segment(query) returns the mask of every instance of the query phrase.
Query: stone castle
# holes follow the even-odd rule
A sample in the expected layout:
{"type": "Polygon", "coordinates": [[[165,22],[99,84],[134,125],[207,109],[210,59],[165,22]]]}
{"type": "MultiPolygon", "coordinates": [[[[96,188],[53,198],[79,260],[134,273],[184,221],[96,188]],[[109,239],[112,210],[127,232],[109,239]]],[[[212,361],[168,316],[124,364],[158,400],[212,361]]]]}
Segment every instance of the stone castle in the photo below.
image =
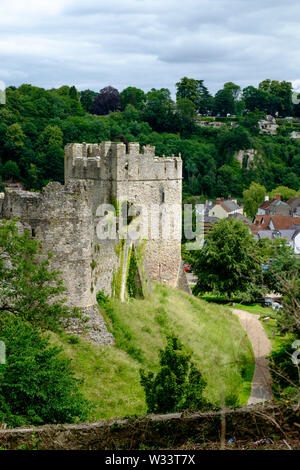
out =
{"type": "MultiPolygon", "coordinates": [[[[66,296],[70,306],[80,307],[89,318],[95,342],[110,342],[111,339],[99,314],[96,299],[97,292],[102,291],[109,295],[117,295],[122,299],[126,298],[126,277],[128,260],[134,245],[144,255],[139,257],[138,270],[143,289],[149,279],[165,283],[171,286],[187,288],[186,281],[181,259],[181,241],[182,161],[180,157],[155,157],[155,147],[144,146],[141,154],[139,143],[129,143],[127,147],[124,143],[101,142],[100,144],[68,144],[65,148],[65,186],[55,182],[50,183],[39,193],[20,190],[7,190],[4,199],[0,201],[0,219],[17,218],[21,229],[28,229],[31,234],[42,242],[43,250],[54,253],[50,267],[60,271],[67,291],[66,296]],[[153,226],[151,218],[145,239],[133,244],[128,242],[121,233],[118,222],[115,223],[117,237],[113,239],[109,238],[99,239],[97,228],[101,223],[107,221],[110,210],[102,211],[103,207],[114,207],[118,216],[125,200],[127,208],[139,206],[148,209],[153,218],[153,206],[156,217],[161,218],[161,205],[172,204],[176,209],[171,225],[173,230],[169,237],[163,237],[160,227],[152,237],[153,226]]],[[[109,218],[110,224],[118,218],[109,218]]],[[[141,215],[137,213],[138,217],[132,219],[138,220],[141,215]]]]}

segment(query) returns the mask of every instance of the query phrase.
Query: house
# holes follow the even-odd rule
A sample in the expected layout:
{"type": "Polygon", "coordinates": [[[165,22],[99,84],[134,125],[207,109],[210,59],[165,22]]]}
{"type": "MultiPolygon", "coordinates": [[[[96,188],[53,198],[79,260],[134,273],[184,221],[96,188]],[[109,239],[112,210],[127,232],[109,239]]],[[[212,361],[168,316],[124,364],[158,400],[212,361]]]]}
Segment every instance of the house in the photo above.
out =
{"type": "Polygon", "coordinates": [[[272,135],[276,135],[278,126],[276,123],[276,119],[272,116],[271,115],[267,115],[265,120],[258,121],[258,123],[260,131],[261,134],[265,134],[264,133],[272,135]]]}
{"type": "Polygon", "coordinates": [[[216,200],[216,204],[208,211],[208,216],[211,217],[216,217],[219,219],[227,218],[230,214],[231,215],[238,213],[243,214],[243,209],[238,205],[236,200],[232,200],[229,196],[228,199],[224,201],[224,198],[219,198],[216,200]]]}
{"type": "Polygon", "coordinates": [[[300,139],[300,132],[298,131],[292,131],[290,134],[290,138],[299,139],[300,139]]]}
{"type": "Polygon", "coordinates": [[[294,250],[294,253],[300,255],[300,228],[296,230],[295,231],[292,237],[292,246],[294,250]]]}
{"type": "Polygon", "coordinates": [[[290,205],[280,200],[282,199],[281,198],[280,194],[277,194],[275,199],[271,201],[271,203],[267,206],[265,210],[265,214],[276,215],[274,214],[279,214],[287,216],[291,215],[291,210],[290,205]]]}
{"type": "Polygon", "coordinates": [[[290,207],[291,211],[291,215],[295,216],[293,217],[300,216],[300,197],[298,196],[294,196],[294,197],[288,200],[287,203],[290,207]]]}
{"type": "Polygon", "coordinates": [[[286,244],[292,248],[295,254],[300,254],[300,225],[296,228],[291,228],[287,230],[261,230],[254,235],[257,240],[264,239],[268,239],[272,240],[277,239],[281,239],[286,241],[286,244]]]}
{"type": "Polygon", "coordinates": [[[233,213],[235,214],[230,214],[228,218],[234,218],[236,220],[241,220],[247,225],[251,225],[252,221],[243,215],[244,214],[238,213],[233,213]]]}
{"type": "Polygon", "coordinates": [[[265,196],[265,201],[259,206],[257,211],[257,215],[264,215],[266,214],[266,210],[269,206],[274,200],[273,198],[270,202],[269,197],[270,196],[265,196]]]}
{"type": "Polygon", "coordinates": [[[300,226],[300,217],[285,216],[280,214],[271,215],[267,214],[265,215],[256,215],[254,223],[250,227],[251,231],[256,234],[262,230],[270,230],[272,231],[277,230],[281,231],[284,230],[288,230],[292,228],[300,226]]]}

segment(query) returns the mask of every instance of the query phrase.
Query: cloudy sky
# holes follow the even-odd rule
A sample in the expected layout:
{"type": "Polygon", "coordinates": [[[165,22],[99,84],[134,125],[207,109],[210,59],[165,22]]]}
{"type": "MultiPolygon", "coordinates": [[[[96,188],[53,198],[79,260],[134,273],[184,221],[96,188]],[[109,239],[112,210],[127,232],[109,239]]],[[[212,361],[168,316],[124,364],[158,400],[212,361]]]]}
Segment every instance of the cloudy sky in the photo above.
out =
{"type": "Polygon", "coordinates": [[[233,81],[243,87],[251,84],[255,86],[265,78],[292,81],[295,88],[300,90],[300,0],[93,0],[0,0],[0,78],[7,86],[28,83],[47,88],[58,87],[64,84],[75,85],[80,90],[90,88],[97,91],[107,85],[111,85],[121,90],[128,86],[134,86],[144,89],[167,87],[174,93],[176,81],[185,76],[204,80],[210,91],[214,93],[227,81],[233,81]]]}

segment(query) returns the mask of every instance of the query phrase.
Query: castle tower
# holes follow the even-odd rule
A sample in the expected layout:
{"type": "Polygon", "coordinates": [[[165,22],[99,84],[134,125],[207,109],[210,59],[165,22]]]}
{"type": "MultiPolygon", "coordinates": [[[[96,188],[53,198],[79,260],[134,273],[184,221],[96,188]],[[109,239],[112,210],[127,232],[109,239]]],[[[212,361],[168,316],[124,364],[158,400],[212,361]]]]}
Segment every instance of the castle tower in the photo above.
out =
{"type": "MultiPolygon", "coordinates": [[[[182,190],[182,161],[180,157],[155,157],[155,148],[150,146],[144,146],[141,153],[139,143],[129,143],[127,152],[124,143],[103,142],[99,144],[68,144],[65,149],[65,182],[80,180],[86,182],[94,214],[95,216],[98,205],[115,201],[121,206],[126,203],[130,206],[140,206],[144,210],[143,217],[147,217],[145,239],[146,237],[146,260],[151,279],[166,283],[171,286],[176,287],[180,273],[181,259],[181,230],[182,222],[181,218],[182,190]]],[[[106,242],[106,252],[113,256],[106,242]]]]}

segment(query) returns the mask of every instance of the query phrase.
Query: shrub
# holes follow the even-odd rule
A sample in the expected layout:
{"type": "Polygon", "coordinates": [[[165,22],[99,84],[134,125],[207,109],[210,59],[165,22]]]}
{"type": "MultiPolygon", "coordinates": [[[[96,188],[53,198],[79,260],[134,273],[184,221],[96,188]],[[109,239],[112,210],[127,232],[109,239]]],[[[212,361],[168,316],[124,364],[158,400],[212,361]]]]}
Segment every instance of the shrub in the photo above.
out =
{"type": "Polygon", "coordinates": [[[187,352],[183,350],[183,346],[177,337],[173,336],[168,336],[166,349],[160,351],[160,369],[156,376],[151,372],[148,373],[143,370],[140,371],[141,383],[145,391],[148,412],[163,413],[190,409],[197,410],[210,407],[208,403],[203,396],[203,391],[206,385],[206,382],[196,367],[191,361],[191,355],[187,352]]]}
{"type": "Polygon", "coordinates": [[[0,422],[4,422],[11,426],[20,426],[28,424],[61,423],[70,423],[87,419],[90,404],[81,394],[78,388],[80,381],[75,378],[70,366],[70,361],[60,357],[61,349],[50,346],[48,338],[43,336],[31,326],[13,315],[0,316],[0,340],[5,341],[7,354],[6,364],[0,365],[0,422]]]}

